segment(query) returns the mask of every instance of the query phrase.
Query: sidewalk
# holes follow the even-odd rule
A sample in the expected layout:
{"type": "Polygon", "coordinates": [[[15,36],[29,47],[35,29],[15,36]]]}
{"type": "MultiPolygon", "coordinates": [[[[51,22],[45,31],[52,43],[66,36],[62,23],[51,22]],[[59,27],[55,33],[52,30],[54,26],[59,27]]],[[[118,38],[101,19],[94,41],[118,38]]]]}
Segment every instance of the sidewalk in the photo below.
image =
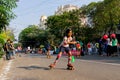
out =
{"type": "Polygon", "coordinates": [[[4,67],[5,65],[6,67],[7,61],[5,60],[2,59],[4,58],[0,58],[0,74],[1,74],[4,67]]]}

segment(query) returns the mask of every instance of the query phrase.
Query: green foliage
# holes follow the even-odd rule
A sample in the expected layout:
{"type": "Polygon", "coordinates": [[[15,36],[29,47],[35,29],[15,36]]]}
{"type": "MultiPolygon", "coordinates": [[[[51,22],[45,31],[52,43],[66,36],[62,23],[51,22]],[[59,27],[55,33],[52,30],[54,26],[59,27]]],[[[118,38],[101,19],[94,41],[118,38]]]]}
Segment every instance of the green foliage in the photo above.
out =
{"type": "Polygon", "coordinates": [[[0,58],[2,58],[2,57],[5,53],[1,48],[0,53],[0,58]]]}
{"type": "Polygon", "coordinates": [[[0,58],[3,56],[4,52],[2,48],[3,48],[3,44],[5,43],[3,38],[0,37],[0,58]]]}
{"type": "Polygon", "coordinates": [[[72,28],[73,32],[76,32],[80,30],[80,25],[81,27],[80,22],[80,18],[78,17],[82,15],[80,15],[81,11],[79,10],[74,10],[70,12],[65,12],[61,15],[56,15],[48,17],[47,24],[49,30],[52,35],[54,35],[56,41],[60,40],[61,42],[63,35],[64,37],[65,30],[68,28],[72,28]]]}
{"type": "Polygon", "coordinates": [[[65,30],[68,28],[72,28],[74,35],[78,41],[82,40],[84,42],[92,41],[97,39],[99,38],[105,33],[115,32],[117,28],[116,24],[117,25],[119,23],[120,19],[120,0],[106,0],[98,2],[93,2],[87,5],[83,6],[78,10],[74,10],[69,12],[65,12],[61,15],[56,15],[50,16],[48,17],[46,25],[47,25],[47,29],[45,30],[41,30],[32,25],[30,28],[30,26],[21,32],[20,36],[19,37],[20,42],[22,42],[24,46],[29,45],[35,46],[37,43],[40,47],[40,45],[44,45],[45,42],[49,42],[52,45],[58,45],[62,41],[64,34],[65,30]],[[88,20],[90,24],[91,25],[81,25],[81,21],[80,18],[82,18],[86,17],[87,15],[88,20]],[[33,41],[35,42],[32,42],[33,41]]]}
{"type": "Polygon", "coordinates": [[[0,58],[3,56],[4,52],[2,48],[3,48],[3,44],[5,43],[3,39],[0,37],[0,58]]]}
{"type": "Polygon", "coordinates": [[[44,43],[47,39],[46,35],[47,37],[48,35],[47,31],[45,31],[38,28],[40,27],[33,25],[31,25],[25,29],[20,33],[19,38],[19,42],[22,43],[23,48],[24,47],[32,46],[30,47],[38,47],[41,45],[39,44],[44,44],[44,43]]]}
{"type": "Polygon", "coordinates": [[[2,46],[5,42],[3,38],[1,36],[0,39],[0,44],[2,44],[2,46]]]}
{"type": "Polygon", "coordinates": [[[16,5],[16,0],[0,0],[0,32],[4,27],[5,29],[7,25],[9,25],[10,20],[14,18],[15,16],[16,15],[12,12],[13,8],[14,8],[18,5],[16,5]]]}
{"type": "Polygon", "coordinates": [[[87,8],[84,8],[86,12],[86,13],[90,18],[91,19],[93,24],[92,26],[94,26],[97,33],[98,32],[99,32],[103,34],[106,33],[111,32],[115,32],[117,28],[117,26],[115,26],[119,23],[120,17],[119,19],[120,15],[119,12],[120,14],[120,9],[119,5],[120,7],[119,3],[120,5],[120,0],[104,0],[104,1],[96,3],[92,3],[87,6],[85,7],[87,8]]]}
{"type": "Polygon", "coordinates": [[[12,40],[14,40],[14,35],[12,31],[10,30],[5,30],[7,31],[2,31],[0,34],[0,57],[2,57],[5,53],[2,48],[3,48],[3,46],[6,40],[9,38],[12,40]]]}

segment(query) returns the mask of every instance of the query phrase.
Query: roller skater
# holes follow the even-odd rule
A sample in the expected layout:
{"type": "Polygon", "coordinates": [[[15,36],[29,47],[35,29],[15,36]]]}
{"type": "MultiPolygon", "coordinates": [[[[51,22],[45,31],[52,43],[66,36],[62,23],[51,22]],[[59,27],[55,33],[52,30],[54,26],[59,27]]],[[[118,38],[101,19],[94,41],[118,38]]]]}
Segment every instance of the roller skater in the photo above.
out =
{"type": "Polygon", "coordinates": [[[72,58],[72,54],[70,49],[69,44],[76,44],[76,41],[73,41],[72,34],[72,30],[71,29],[67,29],[65,35],[64,40],[63,38],[62,44],[61,42],[59,49],[60,47],[60,50],[54,62],[55,63],[53,63],[49,65],[50,69],[54,68],[58,60],[62,55],[63,52],[66,52],[68,55],[68,63],[67,68],[73,70],[74,69],[72,64],[70,63],[72,58]]]}
{"type": "Polygon", "coordinates": [[[69,63],[68,65],[67,63],[67,69],[70,70],[74,70],[74,69],[73,65],[69,63]]]}

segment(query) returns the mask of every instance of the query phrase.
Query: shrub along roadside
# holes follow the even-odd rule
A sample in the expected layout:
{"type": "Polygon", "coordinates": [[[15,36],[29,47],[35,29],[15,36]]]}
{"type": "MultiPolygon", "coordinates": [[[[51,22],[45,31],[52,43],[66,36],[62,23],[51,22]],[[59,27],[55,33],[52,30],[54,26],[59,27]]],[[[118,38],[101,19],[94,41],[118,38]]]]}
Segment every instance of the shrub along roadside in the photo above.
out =
{"type": "Polygon", "coordinates": [[[0,58],[2,58],[2,57],[5,53],[3,49],[3,46],[5,42],[1,37],[0,40],[0,58]]]}
{"type": "Polygon", "coordinates": [[[4,54],[5,54],[4,51],[0,51],[0,57],[1,59],[4,54]]]}

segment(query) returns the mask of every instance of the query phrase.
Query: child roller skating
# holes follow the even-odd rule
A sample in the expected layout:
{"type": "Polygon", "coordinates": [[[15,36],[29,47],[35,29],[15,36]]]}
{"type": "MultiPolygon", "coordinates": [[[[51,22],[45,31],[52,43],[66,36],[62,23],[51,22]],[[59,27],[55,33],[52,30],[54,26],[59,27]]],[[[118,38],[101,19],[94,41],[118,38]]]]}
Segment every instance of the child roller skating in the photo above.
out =
{"type": "Polygon", "coordinates": [[[74,70],[74,69],[73,65],[69,63],[68,65],[67,63],[67,69],[70,70],[74,70]]]}
{"type": "Polygon", "coordinates": [[[70,63],[72,58],[72,54],[70,49],[69,44],[76,44],[76,41],[73,41],[72,34],[72,30],[71,29],[67,29],[66,32],[65,36],[62,43],[61,43],[59,48],[60,48],[59,54],[57,56],[54,62],[55,63],[53,63],[49,65],[50,69],[54,68],[58,60],[62,55],[63,52],[66,52],[68,55],[68,60],[67,69],[72,70],[74,70],[73,65],[70,63]]]}
{"type": "Polygon", "coordinates": [[[55,63],[49,65],[50,69],[51,69],[55,67],[55,63]]]}

